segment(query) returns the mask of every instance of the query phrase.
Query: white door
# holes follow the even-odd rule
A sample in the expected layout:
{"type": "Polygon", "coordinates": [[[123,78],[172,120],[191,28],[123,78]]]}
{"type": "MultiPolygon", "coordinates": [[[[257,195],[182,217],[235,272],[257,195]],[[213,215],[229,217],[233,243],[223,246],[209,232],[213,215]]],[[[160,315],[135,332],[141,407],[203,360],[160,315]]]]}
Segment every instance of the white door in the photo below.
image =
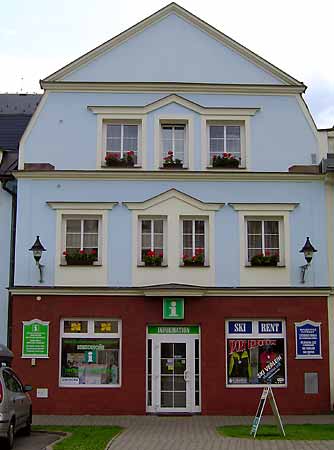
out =
{"type": "Polygon", "coordinates": [[[152,412],[161,413],[191,413],[200,411],[200,374],[199,335],[182,335],[178,334],[170,335],[162,335],[148,335],[148,378],[147,382],[148,398],[147,410],[152,412]]]}

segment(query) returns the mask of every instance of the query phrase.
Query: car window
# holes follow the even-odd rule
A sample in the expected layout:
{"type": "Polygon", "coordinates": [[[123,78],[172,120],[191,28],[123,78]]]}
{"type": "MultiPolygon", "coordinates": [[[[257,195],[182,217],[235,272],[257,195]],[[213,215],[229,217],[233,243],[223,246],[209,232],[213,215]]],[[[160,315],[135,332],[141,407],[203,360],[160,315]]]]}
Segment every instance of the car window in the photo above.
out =
{"type": "Polygon", "coordinates": [[[7,371],[3,371],[3,376],[6,388],[9,390],[13,392],[24,392],[20,383],[12,374],[7,371]]]}

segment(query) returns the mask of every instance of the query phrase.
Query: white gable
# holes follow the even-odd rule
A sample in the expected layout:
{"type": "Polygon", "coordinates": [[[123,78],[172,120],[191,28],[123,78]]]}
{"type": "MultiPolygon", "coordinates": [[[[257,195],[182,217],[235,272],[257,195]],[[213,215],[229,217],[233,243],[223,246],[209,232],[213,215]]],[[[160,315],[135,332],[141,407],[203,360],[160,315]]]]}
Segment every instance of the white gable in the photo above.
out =
{"type": "Polygon", "coordinates": [[[93,82],[179,82],[202,83],[251,84],[285,84],[277,78],[240,55],[184,19],[172,13],[160,21],[154,23],[125,42],[115,47],[66,76],[62,81],[93,82]]]}

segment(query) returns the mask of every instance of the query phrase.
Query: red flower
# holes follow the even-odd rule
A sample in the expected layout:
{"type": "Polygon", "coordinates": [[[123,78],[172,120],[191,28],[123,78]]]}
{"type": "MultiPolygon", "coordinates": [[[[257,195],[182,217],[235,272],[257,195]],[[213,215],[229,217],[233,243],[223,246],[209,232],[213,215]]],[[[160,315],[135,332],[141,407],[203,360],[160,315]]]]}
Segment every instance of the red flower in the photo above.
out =
{"type": "Polygon", "coordinates": [[[161,258],[163,257],[163,253],[161,252],[159,255],[160,259],[161,258]]]}
{"type": "Polygon", "coordinates": [[[167,152],[169,153],[167,154],[172,156],[173,155],[173,151],[171,150],[170,150],[167,152]]]}
{"type": "Polygon", "coordinates": [[[226,158],[228,157],[227,153],[223,153],[223,157],[226,158]]]}
{"type": "Polygon", "coordinates": [[[97,252],[95,249],[92,249],[91,251],[91,255],[92,254],[94,255],[98,253],[97,252]]]}
{"type": "Polygon", "coordinates": [[[213,155],[213,159],[214,161],[217,157],[217,155],[213,155]]]}
{"type": "Polygon", "coordinates": [[[79,253],[81,254],[85,254],[85,251],[84,250],[80,250],[79,253]]]}
{"type": "Polygon", "coordinates": [[[203,249],[201,248],[199,248],[195,250],[195,255],[199,255],[203,254],[203,249]]]}
{"type": "Polygon", "coordinates": [[[63,254],[65,256],[69,255],[68,254],[67,251],[64,251],[63,254]]]}
{"type": "Polygon", "coordinates": [[[127,154],[129,156],[133,156],[134,155],[134,151],[128,151],[127,154]]]}
{"type": "Polygon", "coordinates": [[[270,256],[271,254],[272,253],[268,250],[265,251],[265,256],[270,256]]]}

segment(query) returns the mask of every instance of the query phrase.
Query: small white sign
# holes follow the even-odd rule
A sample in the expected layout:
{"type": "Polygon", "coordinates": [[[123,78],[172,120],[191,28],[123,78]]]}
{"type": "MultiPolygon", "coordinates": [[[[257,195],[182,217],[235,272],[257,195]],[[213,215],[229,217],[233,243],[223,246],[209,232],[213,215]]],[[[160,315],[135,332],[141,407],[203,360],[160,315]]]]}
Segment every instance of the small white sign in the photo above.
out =
{"type": "Polygon", "coordinates": [[[77,377],[61,377],[61,384],[74,385],[78,385],[79,383],[79,378],[77,377]]]}
{"type": "Polygon", "coordinates": [[[48,388],[37,388],[36,395],[37,398],[48,398],[48,388]]]}

